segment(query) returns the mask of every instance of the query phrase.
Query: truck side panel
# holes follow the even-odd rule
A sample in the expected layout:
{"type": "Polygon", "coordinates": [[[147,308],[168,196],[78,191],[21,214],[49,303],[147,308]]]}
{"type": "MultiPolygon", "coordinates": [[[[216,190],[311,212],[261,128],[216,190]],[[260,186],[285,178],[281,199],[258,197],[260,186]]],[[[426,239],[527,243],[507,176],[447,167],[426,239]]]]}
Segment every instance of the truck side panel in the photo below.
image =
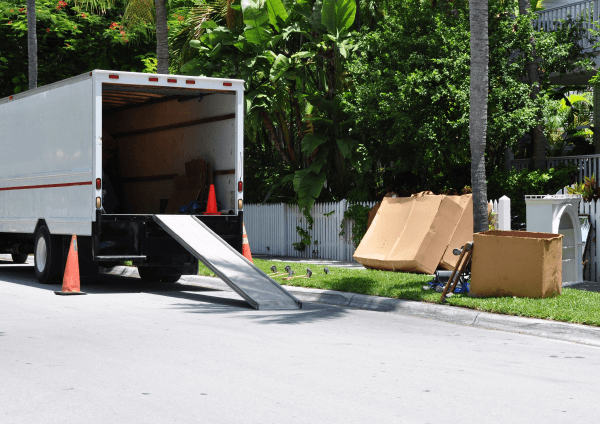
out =
{"type": "Polygon", "coordinates": [[[68,84],[3,104],[0,116],[0,144],[2,151],[0,158],[0,232],[32,233],[39,218],[45,219],[52,234],[68,234],[91,235],[91,221],[95,194],[92,175],[92,117],[92,78],[68,84]]]}

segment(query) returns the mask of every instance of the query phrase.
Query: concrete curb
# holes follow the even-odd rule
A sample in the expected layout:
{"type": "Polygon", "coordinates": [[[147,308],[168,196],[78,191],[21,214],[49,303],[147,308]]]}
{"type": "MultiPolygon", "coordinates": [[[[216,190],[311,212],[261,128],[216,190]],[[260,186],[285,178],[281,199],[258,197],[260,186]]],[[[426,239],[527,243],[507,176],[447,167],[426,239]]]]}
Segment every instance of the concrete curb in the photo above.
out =
{"type": "MultiPolygon", "coordinates": [[[[491,329],[531,335],[565,341],[585,344],[600,347],[600,328],[590,326],[547,320],[489,313],[454,306],[357,294],[343,292],[287,286],[282,286],[288,291],[303,302],[309,302],[381,312],[385,312],[422,318],[487,329],[491,329]]],[[[218,278],[194,276],[185,276],[179,281],[217,290],[233,291],[218,278]]],[[[106,273],[112,275],[117,275],[129,277],[139,277],[136,267],[116,267],[106,273]]]]}

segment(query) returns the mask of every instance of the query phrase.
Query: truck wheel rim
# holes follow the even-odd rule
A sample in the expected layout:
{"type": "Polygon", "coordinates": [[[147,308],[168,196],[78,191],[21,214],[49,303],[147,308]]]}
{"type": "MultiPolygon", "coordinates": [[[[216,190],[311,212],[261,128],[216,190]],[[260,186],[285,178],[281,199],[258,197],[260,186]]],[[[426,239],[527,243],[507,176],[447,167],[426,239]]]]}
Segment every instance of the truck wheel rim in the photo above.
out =
{"type": "Polygon", "coordinates": [[[43,272],[45,268],[47,257],[47,248],[46,243],[43,237],[39,239],[36,249],[35,255],[35,259],[36,267],[39,272],[43,272]]]}

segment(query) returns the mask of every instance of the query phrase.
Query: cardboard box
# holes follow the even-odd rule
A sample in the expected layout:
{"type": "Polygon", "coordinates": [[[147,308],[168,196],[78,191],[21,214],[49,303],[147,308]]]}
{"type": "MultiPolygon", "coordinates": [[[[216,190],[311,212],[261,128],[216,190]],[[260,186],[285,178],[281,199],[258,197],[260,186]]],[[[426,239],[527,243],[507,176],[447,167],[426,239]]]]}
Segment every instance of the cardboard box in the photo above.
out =
{"type": "Polygon", "coordinates": [[[557,234],[493,230],[474,235],[474,247],[472,261],[472,271],[470,287],[470,293],[474,296],[510,296],[540,298],[547,297],[562,293],[562,241],[563,235],[557,234]]]}
{"type": "Polygon", "coordinates": [[[426,195],[407,198],[384,198],[371,225],[355,252],[354,257],[359,263],[371,268],[399,271],[426,273],[430,274],[434,273],[450,241],[463,210],[457,202],[445,196],[426,195]]]}
{"type": "Polygon", "coordinates": [[[202,189],[200,185],[200,177],[191,177],[178,175],[173,178],[174,184],[174,190],[169,199],[166,209],[164,213],[169,214],[175,214],[179,213],[179,208],[182,206],[188,205],[191,201],[198,200],[202,192],[202,189]]]}
{"type": "Polygon", "coordinates": [[[415,202],[409,198],[384,198],[374,218],[372,223],[355,252],[354,257],[357,261],[365,266],[374,268],[391,269],[384,264],[389,253],[398,239],[403,233],[408,218],[415,202]]]}
{"type": "MultiPolygon", "coordinates": [[[[380,203],[375,204],[368,214],[367,229],[368,230],[374,219],[378,210],[381,205],[381,201],[380,203]]],[[[383,197],[398,197],[398,195],[394,192],[389,192],[383,197]]]]}
{"type": "Polygon", "coordinates": [[[205,166],[204,161],[196,159],[194,159],[184,164],[185,168],[185,172],[187,176],[201,176],[204,170],[203,167],[205,166]]]}
{"type": "Polygon", "coordinates": [[[473,202],[471,193],[466,195],[458,196],[447,196],[452,200],[456,202],[462,209],[462,213],[453,233],[452,237],[440,262],[440,267],[449,270],[454,270],[458,261],[459,257],[452,253],[453,249],[457,248],[459,249],[467,243],[473,240],[473,229],[474,225],[473,220],[473,202]]]}

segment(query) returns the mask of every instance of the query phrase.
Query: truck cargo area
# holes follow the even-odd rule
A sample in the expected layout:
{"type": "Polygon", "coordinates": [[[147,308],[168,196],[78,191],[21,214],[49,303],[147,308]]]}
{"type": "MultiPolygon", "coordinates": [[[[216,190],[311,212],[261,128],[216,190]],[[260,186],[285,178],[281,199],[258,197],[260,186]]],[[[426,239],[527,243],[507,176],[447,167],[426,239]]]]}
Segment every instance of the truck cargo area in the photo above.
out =
{"type": "Polygon", "coordinates": [[[176,213],[190,195],[180,200],[172,199],[176,189],[197,188],[199,201],[206,197],[208,184],[214,182],[219,209],[233,213],[237,208],[235,193],[237,184],[235,175],[236,159],[241,162],[241,157],[236,158],[236,132],[235,123],[236,101],[235,92],[172,87],[136,86],[102,83],[102,161],[104,193],[103,206],[106,214],[143,214],[176,213]],[[198,176],[211,181],[191,182],[176,178],[186,176],[186,163],[194,160],[200,160],[210,168],[198,176]]]}
{"type": "Polygon", "coordinates": [[[179,209],[194,201],[201,207],[192,212],[234,249],[241,251],[243,214],[237,207],[236,194],[236,165],[241,166],[241,157],[236,158],[236,91],[141,85],[126,85],[102,83],[102,130],[103,208],[97,218],[94,242],[94,259],[103,265],[110,266],[121,260],[130,260],[139,268],[142,279],[168,281],[175,280],[183,274],[197,274],[197,259],[153,220],[155,214],[180,214],[179,209]],[[210,184],[214,184],[218,208],[223,213],[219,216],[203,216],[210,184]]]}

